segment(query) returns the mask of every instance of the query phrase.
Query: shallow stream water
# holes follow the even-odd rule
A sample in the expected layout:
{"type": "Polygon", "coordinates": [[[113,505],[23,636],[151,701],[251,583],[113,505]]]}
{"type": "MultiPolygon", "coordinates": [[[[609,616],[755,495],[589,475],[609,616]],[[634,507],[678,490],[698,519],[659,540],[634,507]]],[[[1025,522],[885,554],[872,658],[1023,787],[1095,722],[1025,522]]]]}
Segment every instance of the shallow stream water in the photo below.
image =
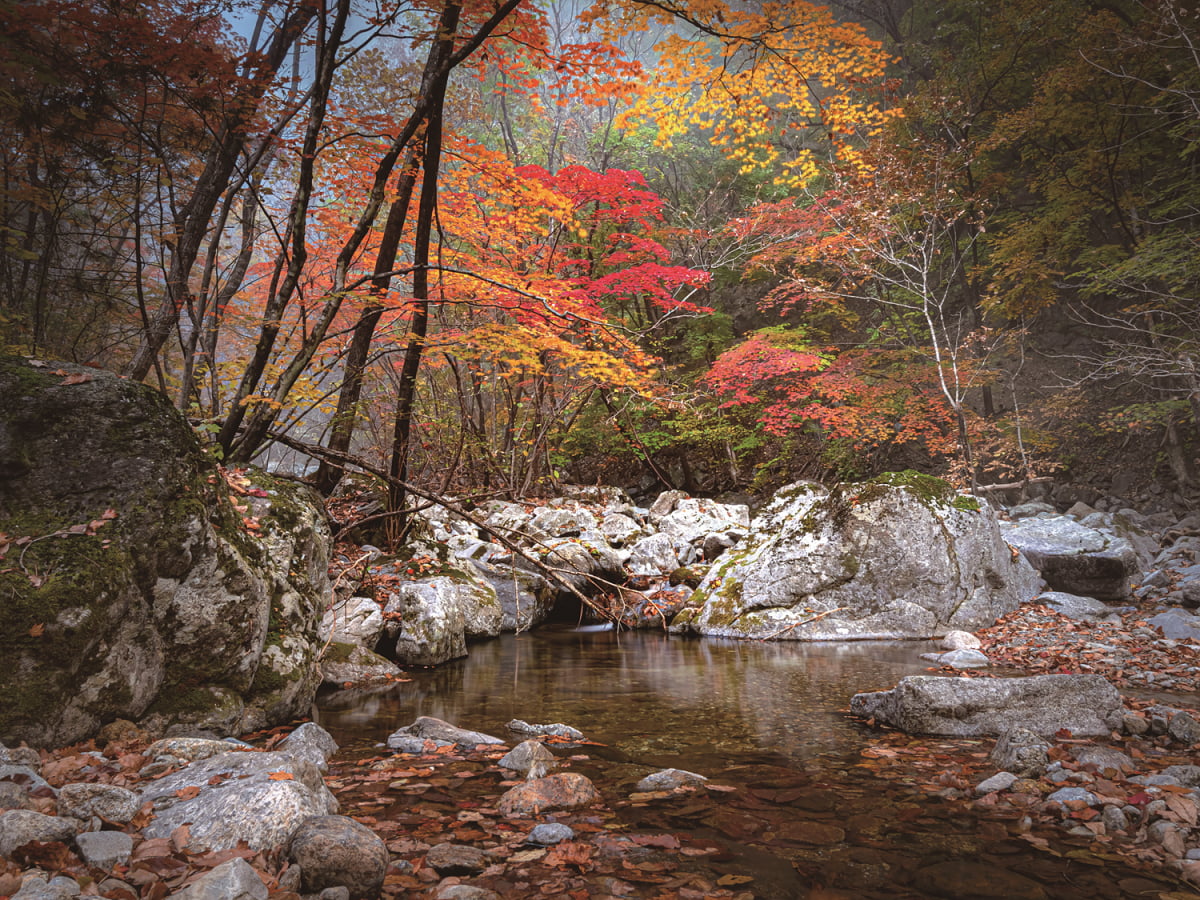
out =
{"type": "Polygon", "coordinates": [[[873,730],[844,713],[854,692],[889,688],[905,675],[925,671],[919,655],[932,647],[921,643],[773,643],[670,638],[658,633],[553,628],[471,645],[469,658],[433,669],[408,672],[411,681],[374,692],[338,692],[322,698],[318,719],[341,744],[370,745],[423,714],[514,741],[504,726],[510,719],[572,725],[603,747],[585,747],[593,760],[572,767],[625,797],[644,774],[666,767],[686,769],[739,789],[717,802],[671,810],[635,805],[620,812],[630,826],[712,837],[730,850],[713,872],[753,872],[753,894],[761,898],[946,897],[1112,898],[1192,896],[1173,877],[1159,877],[1048,829],[1049,849],[1037,849],[1018,837],[1016,821],[1000,821],[883,779],[861,764],[873,730]]]}

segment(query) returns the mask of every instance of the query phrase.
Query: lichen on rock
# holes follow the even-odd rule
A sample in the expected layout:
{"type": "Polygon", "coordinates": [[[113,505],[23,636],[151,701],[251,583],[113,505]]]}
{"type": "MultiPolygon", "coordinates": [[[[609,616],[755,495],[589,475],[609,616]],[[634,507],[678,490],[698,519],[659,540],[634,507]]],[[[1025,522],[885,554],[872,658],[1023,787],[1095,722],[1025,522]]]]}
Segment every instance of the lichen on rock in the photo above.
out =
{"type": "Polygon", "coordinates": [[[270,480],[235,499],[223,474],[204,453],[189,426],[163,395],[105,372],[69,364],[3,357],[0,364],[0,521],[2,617],[0,655],[7,661],[0,674],[0,739],[45,746],[64,744],[92,735],[102,724],[119,718],[135,720],[156,731],[178,722],[228,732],[252,724],[286,721],[308,708],[316,687],[316,621],[325,602],[328,533],[320,506],[300,488],[270,480]]]}

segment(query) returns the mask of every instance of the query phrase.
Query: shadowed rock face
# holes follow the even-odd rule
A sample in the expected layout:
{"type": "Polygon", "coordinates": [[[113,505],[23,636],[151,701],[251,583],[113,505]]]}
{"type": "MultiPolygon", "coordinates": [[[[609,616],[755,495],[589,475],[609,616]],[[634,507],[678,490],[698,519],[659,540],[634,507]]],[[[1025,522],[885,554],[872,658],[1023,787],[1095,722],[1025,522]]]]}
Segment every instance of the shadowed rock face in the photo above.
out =
{"type": "Polygon", "coordinates": [[[910,473],[861,484],[841,484],[828,491],[814,484],[785,489],[755,520],[745,541],[719,558],[691,599],[704,601],[698,612],[678,615],[671,630],[726,637],[826,640],[930,638],[950,631],[983,628],[1036,593],[1038,581],[1035,572],[1003,542],[992,513],[937,479],[910,473]]]}
{"type": "Polygon", "coordinates": [[[327,590],[328,533],[321,508],[302,488],[268,479],[242,487],[235,510],[226,481],[202,451],[188,424],[161,394],[108,373],[65,364],[0,357],[0,529],[9,547],[0,565],[0,659],[0,739],[45,746],[65,744],[91,735],[103,723],[118,718],[138,720],[154,731],[178,722],[228,733],[291,719],[309,708],[316,686],[316,624],[327,590]],[[242,517],[257,520],[257,532],[245,528],[242,517]]]}
{"type": "Polygon", "coordinates": [[[1086,526],[1066,516],[1044,517],[1003,524],[1003,533],[1006,540],[1025,555],[1053,590],[1104,600],[1122,600],[1130,597],[1131,579],[1139,571],[1137,555],[1129,541],[1086,526]]]}

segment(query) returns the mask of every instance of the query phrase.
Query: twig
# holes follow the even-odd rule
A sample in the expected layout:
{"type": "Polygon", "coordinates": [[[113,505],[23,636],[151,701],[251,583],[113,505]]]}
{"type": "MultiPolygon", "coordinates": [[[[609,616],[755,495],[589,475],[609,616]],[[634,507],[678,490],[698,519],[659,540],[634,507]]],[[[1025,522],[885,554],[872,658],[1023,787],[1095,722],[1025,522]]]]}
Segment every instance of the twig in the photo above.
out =
{"type": "MultiPolygon", "coordinates": [[[[326,459],[335,464],[352,464],[389,484],[400,486],[413,495],[442,507],[493,535],[497,542],[524,559],[553,582],[610,621],[615,621],[612,614],[599,606],[559,575],[557,571],[526,551],[456,503],[397,478],[382,470],[359,459],[284,435],[271,432],[269,438],[318,459],[326,459]]],[[[594,576],[585,576],[595,582],[612,584],[594,576]]]]}
{"type": "Polygon", "coordinates": [[[774,633],[757,639],[761,641],[772,640],[789,631],[794,628],[809,624],[819,620],[833,613],[850,609],[849,607],[840,607],[828,610],[803,621],[793,623],[774,633]]]}

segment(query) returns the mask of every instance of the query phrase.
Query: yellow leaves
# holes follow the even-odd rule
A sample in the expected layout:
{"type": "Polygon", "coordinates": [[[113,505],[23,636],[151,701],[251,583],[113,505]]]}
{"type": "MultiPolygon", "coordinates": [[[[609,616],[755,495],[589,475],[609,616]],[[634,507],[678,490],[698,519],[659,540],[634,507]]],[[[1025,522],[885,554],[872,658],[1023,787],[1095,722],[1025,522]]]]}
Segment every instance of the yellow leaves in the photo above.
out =
{"type": "MultiPolygon", "coordinates": [[[[701,29],[693,39],[672,33],[656,46],[660,61],[647,78],[633,105],[618,117],[618,126],[628,128],[645,121],[656,126],[658,145],[665,149],[672,140],[694,127],[710,130],[712,139],[745,172],[778,170],[777,182],[796,187],[816,177],[818,165],[811,149],[785,160],[776,149],[788,135],[812,145],[814,137],[825,138],[835,159],[861,164],[850,146],[858,136],[877,131],[895,115],[862,89],[883,86],[888,59],[879,45],[855,24],[837,22],[826,8],[798,0],[768,4],[758,12],[731,8],[718,0],[693,0],[679,9],[701,29]]],[[[641,12],[627,13],[626,28],[664,14],[641,12]]]]}

